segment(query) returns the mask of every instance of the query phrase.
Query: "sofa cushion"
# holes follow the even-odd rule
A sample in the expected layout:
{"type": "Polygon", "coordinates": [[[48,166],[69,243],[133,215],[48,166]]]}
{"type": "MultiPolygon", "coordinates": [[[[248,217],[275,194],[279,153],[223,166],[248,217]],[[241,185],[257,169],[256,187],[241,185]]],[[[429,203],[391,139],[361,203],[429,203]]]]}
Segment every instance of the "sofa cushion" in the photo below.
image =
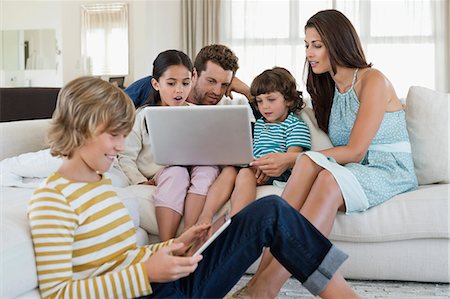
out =
{"type": "MultiPolygon", "coordinates": [[[[44,179],[49,176],[59,168],[62,162],[62,158],[55,157],[51,156],[49,148],[35,152],[24,153],[17,156],[4,159],[0,161],[0,186],[33,188],[37,188],[44,179]]],[[[128,179],[118,165],[117,159],[115,159],[113,166],[107,172],[108,176],[112,181],[112,185],[116,187],[123,187],[128,186],[128,179]]]]}
{"type": "Polygon", "coordinates": [[[298,116],[308,125],[310,132],[311,136],[311,140],[312,150],[317,151],[327,149],[332,147],[332,144],[327,134],[318,127],[317,121],[315,117],[313,109],[309,107],[305,107],[305,108],[301,110],[300,114],[298,116]]]}
{"type": "Polygon", "coordinates": [[[0,191],[1,193],[1,220],[0,235],[2,238],[0,252],[1,256],[0,261],[0,298],[14,298],[27,290],[31,290],[37,287],[37,276],[35,268],[35,260],[33,247],[26,214],[27,204],[33,189],[2,187],[0,191]]]}
{"type": "MultiPolygon", "coordinates": [[[[450,239],[449,226],[449,214],[442,211],[448,211],[450,205],[449,198],[450,184],[439,184],[435,185],[420,186],[418,190],[401,194],[387,201],[381,205],[374,207],[362,213],[354,213],[347,215],[343,213],[338,213],[330,237],[332,241],[365,242],[381,242],[426,238],[437,238],[450,239]]],[[[272,186],[264,186],[258,188],[257,197],[273,194],[281,194],[282,189],[272,186]]]]}
{"type": "Polygon", "coordinates": [[[32,120],[24,121],[4,122],[0,123],[0,160],[18,155],[24,153],[41,150],[48,147],[45,142],[45,135],[50,123],[50,119],[44,119],[40,120],[32,120]]]}
{"type": "Polygon", "coordinates": [[[427,88],[414,86],[409,89],[406,103],[407,107],[406,112],[406,117],[409,136],[410,138],[415,169],[419,184],[428,184],[435,183],[450,182],[449,163],[449,110],[450,94],[441,93],[427,88]]]}

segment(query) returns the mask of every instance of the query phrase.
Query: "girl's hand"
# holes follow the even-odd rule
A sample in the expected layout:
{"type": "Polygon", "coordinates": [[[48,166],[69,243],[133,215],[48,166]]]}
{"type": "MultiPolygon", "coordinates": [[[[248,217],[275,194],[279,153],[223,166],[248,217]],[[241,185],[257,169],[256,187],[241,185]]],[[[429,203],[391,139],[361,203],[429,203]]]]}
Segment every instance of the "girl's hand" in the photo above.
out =
{"type": "Polygon", "coordinates": [[[145,184],[147,185],[151,185],[156,186],[156,181],[155,183],[154,179],[152,179],[148,180],[145,184]]]}
{"type": "Polygon", "coordinates": [[[251,166],[255,166],[256,168],[261,170],[266,176],[276,177],[281,175],[285,171],[295,162],[295,157],[294,159],[286,153],[270,153],[259,158],[250,163],[251,166]]]}
{"type": "Polygon", "coordinates": [[[198,265],[198,262],[202,259],[201,255],[194,257],[184,257],[174,256],[171,254],[185,246],[183,243],[172,243],[171,245],[161,248],[156,252],[144,263],[148,276],[149,282],[170,282],[189,275],[190,273],[194,272],[198,265]]]}
{"type": "Polygon", "coordinates": [[[156,182],[152,179],[149,180],[145,182],[140,183],[138,184],[145,185],[151,185],[156,186],[156,182]]]}
{"type": "Polygon", "coordinates": [[[182,247],[174,251],[174,255],[185,255],[187,251],[191,248],[196,244],[204,242],[208,236],[208,231],[211,226],[211,223],[207,224],[196,224],[191,227],[184,232],[177,238],[174,241],[174,243],[180,243],[184,244],[182,247]]]}

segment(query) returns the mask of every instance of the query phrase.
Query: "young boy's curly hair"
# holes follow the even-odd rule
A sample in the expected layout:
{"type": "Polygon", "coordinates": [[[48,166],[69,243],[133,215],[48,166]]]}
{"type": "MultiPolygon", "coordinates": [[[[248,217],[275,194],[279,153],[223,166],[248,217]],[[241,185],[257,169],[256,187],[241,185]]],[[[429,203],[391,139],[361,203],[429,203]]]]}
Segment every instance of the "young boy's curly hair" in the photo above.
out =
{"type": "Polygon", "coordinates": [[[60,156],[71,158],[73,154],[74,150],[85,144],[87,140],[96,134],[100,134],[104,132],[127,134],[131,131],[134,121],[135,108],[132,101],[123,91],[109,83],[98,78],[90,77],[80,77],[68,83],[59,92],[56,106],[47,136],[47,140],[50,146],[50,151],[53,156],[60,156]]]}
{"type": "Polygon", "coordinates": [[[295,113],[301,110],[305,106],[303,99],[302,92],[297,90],[297,86],[295,78],[292,75],[287,69],[280,67],[274,67],[274,68],[265,70],[260,74],[252,81],[250,88],[250,92],[253,97],[263,94],[274,92],[280,92],[283,96],[285,100],[289,105],[289,112],[295,113]]]}

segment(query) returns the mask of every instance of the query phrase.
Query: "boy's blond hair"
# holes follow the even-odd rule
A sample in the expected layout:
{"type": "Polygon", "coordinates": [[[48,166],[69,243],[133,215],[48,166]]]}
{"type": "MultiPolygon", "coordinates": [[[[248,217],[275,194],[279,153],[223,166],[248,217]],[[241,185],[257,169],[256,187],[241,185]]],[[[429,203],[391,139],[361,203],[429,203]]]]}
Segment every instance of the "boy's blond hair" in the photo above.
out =
{"type": "Polygon", "coordinates": [[[92,77],[81,77],[67,83],[59,92],[55,111],[54,110],[50,128],[48,132],[47,137],[52,156],[60,156],[71,158],[73,154],[74,150],[85,144],[85,142],[95,134],[100,134],[104,132],[127,134],[131,131],[134,121],[134,115],[135,109],[131,100],[123,91],[109,83],[100,79],[92,77]]]}

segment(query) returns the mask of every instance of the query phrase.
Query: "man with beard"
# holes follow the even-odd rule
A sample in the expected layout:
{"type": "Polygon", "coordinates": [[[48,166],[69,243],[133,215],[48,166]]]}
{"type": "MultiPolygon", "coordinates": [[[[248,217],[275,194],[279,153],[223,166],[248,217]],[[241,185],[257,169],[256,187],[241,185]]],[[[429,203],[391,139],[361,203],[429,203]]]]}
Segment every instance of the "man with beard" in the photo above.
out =
{"type": "MultiPolygon", "coordinates": [[[[250,93],[249,86],[244,83],[235,76],[238,67],[238,58],[227,46],[216,44],[203,47],[199,52],[194,61],[193,78],[192,76],[193,85],[187,101],[197,105],[249,105],[249,116],[252,123],[255,122],[255,116],[258,117],[257,112],[251,104],[250,106],[248,99],[252,99],[250,93]],[[244,95],[233,99],[232,100],[231,95],[232,91],[244,95]]],[[[132,83],[125,91],[133,101],[137,108],[144,103],[148,97],[152,87],[151,82],[151,75],[132,83]]]]}

